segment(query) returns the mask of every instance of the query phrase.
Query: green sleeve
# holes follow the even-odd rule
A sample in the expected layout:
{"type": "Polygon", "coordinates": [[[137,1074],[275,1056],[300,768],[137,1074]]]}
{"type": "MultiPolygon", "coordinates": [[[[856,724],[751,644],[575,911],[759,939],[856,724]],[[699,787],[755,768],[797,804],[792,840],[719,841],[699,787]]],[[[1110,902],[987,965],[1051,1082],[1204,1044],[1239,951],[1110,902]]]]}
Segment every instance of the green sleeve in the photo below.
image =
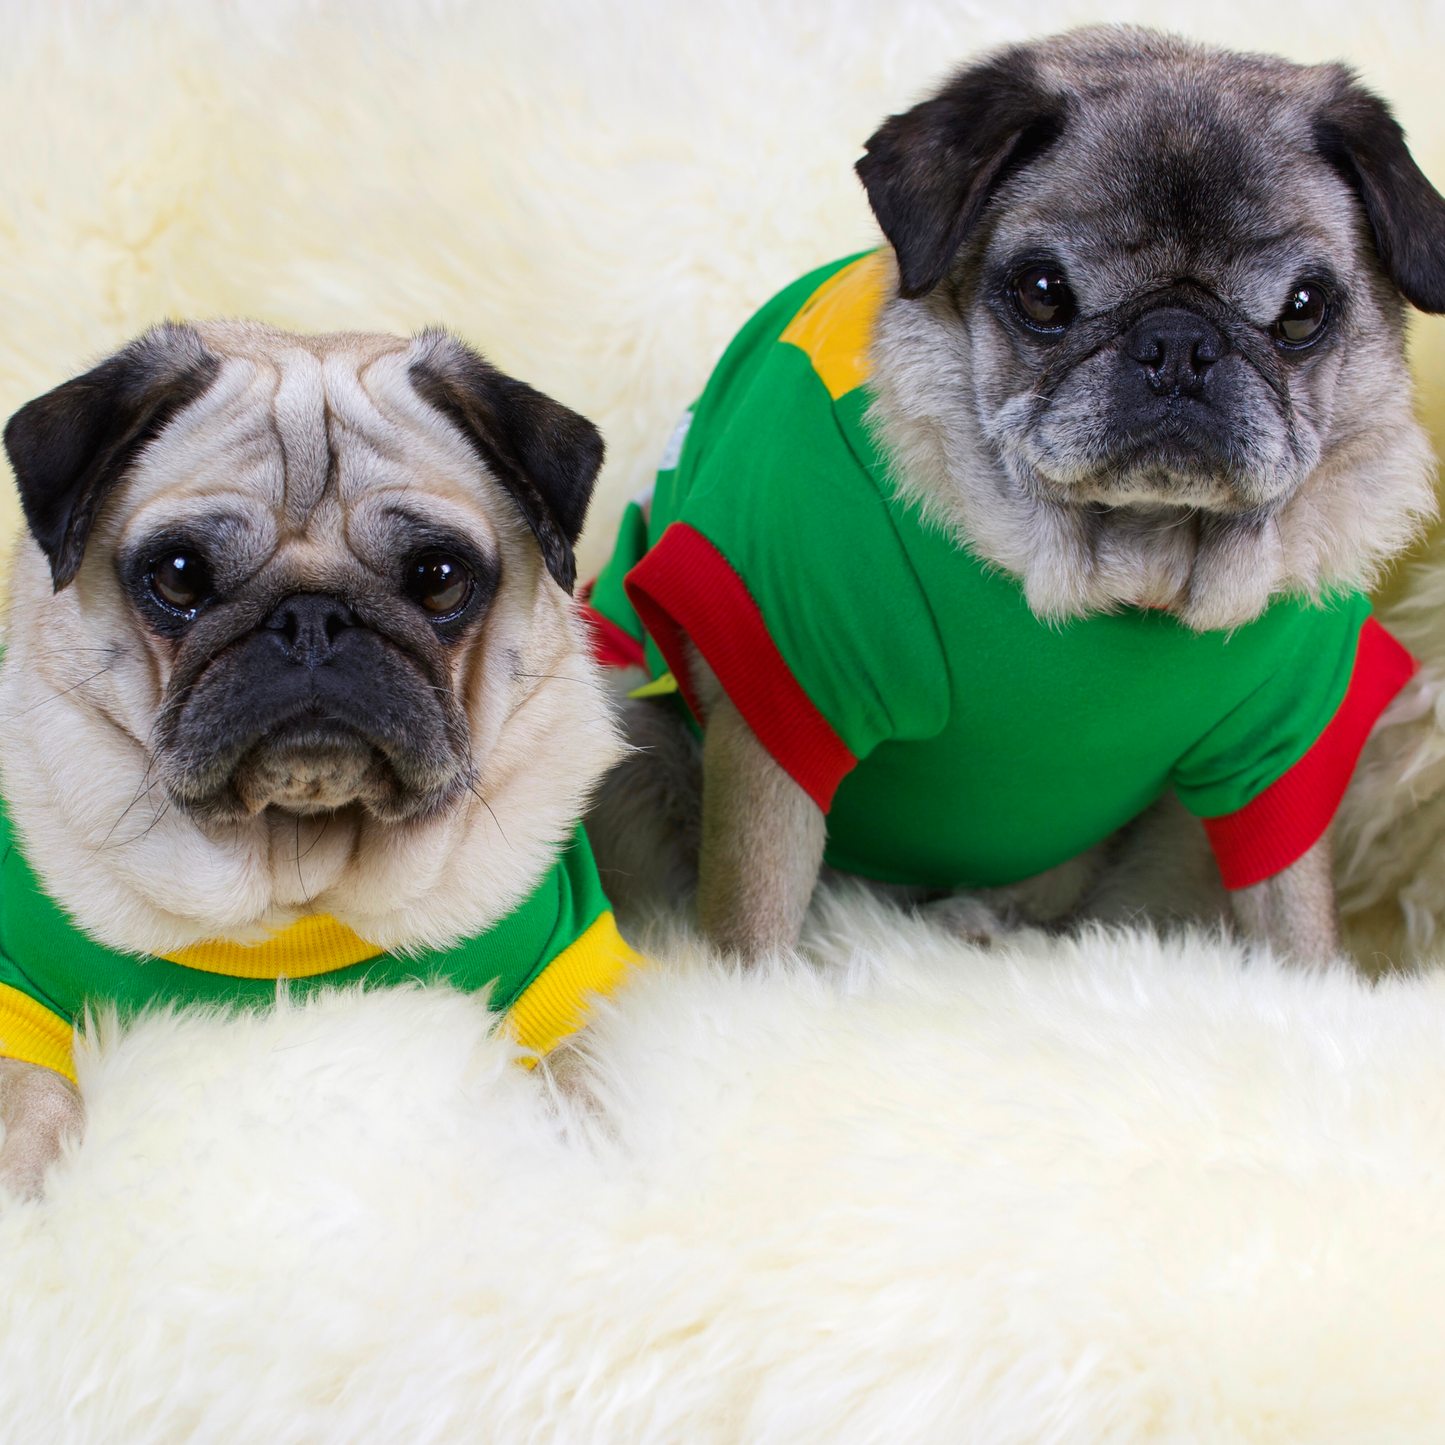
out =
{"type": "Polygon", "coordinates": [[[826,390],[802,350],[774,342],[691,476],[678,478],[688,485],[673,514],[713,544],[743,581],[776,648],[807,696],[856,758],[862,759],[884,740],[917,740],[938,734],[948,717],[949,679],[935,619],[878,486],[849,449],[826,390]]]}

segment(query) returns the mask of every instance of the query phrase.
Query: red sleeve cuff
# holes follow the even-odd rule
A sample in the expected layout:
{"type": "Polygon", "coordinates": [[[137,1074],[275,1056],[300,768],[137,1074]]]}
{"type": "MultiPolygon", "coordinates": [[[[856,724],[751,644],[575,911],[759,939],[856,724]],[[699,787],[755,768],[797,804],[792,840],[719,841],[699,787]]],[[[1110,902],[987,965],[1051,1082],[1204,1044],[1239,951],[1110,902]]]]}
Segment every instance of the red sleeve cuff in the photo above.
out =
{"type": "Polygon", "coordinates": [[[1366,740],[1377,719],[1417,669],[1418,663],[1372,616],[1361,627],[1350,685],[1334,717],[1302,758],[1246,806],[1230,814],[1203,819],[1226,889],[1237,890],[1255,885],[1282,871],[1300,858],[1326,831],[1346,790],[1366,740]]]}
{"type": "Polygon", "coordinates": [[[826,813],[839,783],[858,761],[807,695],[775,646],[760,611],[739,575],[708,539],[686,523],[674,523],[624,579],[627,594],[648,632],[657,643],[695,716],[705,721],[687,666],[685,643],[689,638],[715,673],[725,691],[768,752],[826,813]]]}

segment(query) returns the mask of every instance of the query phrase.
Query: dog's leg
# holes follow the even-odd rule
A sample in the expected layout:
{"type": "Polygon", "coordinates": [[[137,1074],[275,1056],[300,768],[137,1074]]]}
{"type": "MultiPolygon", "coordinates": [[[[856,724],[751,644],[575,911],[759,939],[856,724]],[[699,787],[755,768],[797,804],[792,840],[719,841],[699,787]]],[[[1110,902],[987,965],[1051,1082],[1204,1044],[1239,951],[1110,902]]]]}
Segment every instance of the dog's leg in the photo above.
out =
{"type": "Polygon", "coordinates": [[[1231,892],[1229,897],[1236,922],[1248,938],[1268,943],[1280,952],[1300,962],[1323,963],[1337,956],[1340,948],[1338,918],[1333,878],[1333,851],[1328,833],[1290,867],[1254,886],[1231,892]]]}
{"type": "Polygon", "coordinates": [[[1105,865],[1079,911],[1080,920],[1128,925],[1146,922],[1164,930],[1184,924],[1214,926],[1231,920],[1231,908],[1202,822],[1189,813],[1171,789],[1107,842],[1105,865]]]}
{"type": "Polygon", "coordinates": [[[66,1139],[79,1134],[83,1130],[84,1110],[78,1091],[61,1074],[39,1065],[0,1057],[0,1119],[5,1131],[0,1153],[0,1188],[25,1199],[41,1196],[46,1171],[57,1158],[66,1139]]]}
{"type": "MultiPolygon", "coordinates": [[[[652,699],[631,699],[618,695],[613,708],[630,750],[605,776],[584,820],[605,890],[619,915],[633,918],[690,899],[696,889],[701,818],[702,773],[701,746],[671,703],[652,699]]],[[[614,685],[620,688],[648,680],[641,670],[631,670],[614,685]]]]}
{"type": "Polygon", "coordinates": [[[918,912],[968,942],[984,947],[1023,927],[1057,929],[1079,916],[1080,906],[1104,870],[1105,846],[1098,845],[1044,872],[1008,885],[959,891],[920,905],[918,912]]]}
{"type": "Polygon", "coordinates": [[[1166,928],[1182,924],[1211,925],[1230,920],[1244,937],[1262,942],[1299,961],[1321,962],[1339,953],[1338,921],[1332,870],[1332,847],[1328,833],[1292,866],[1252,887],[1225,893],[1201,821],[1187,812],[1171,791],[1112,839],[1110,862],[1080,912],[1079,919],[1121,924],[1149,923],[1166,928]]]}
{"type": "Polygon", "coordinates": [[[719,689],[710,702],[703,749],[703,810],[698,893],[699,921],[714,946],[752,960],[773,947],[796,944],[821,865],[826,835],[824,813],[763,747],[731,701],[719,689]]]}

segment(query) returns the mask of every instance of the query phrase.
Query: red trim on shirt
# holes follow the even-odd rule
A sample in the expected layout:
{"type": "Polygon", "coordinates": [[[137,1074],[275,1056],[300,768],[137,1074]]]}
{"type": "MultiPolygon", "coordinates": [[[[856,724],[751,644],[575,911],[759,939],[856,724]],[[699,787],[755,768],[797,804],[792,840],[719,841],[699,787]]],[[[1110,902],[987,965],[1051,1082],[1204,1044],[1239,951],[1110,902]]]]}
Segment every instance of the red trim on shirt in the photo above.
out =
{"type": "Polygon", "coordinates": [[[644,643],[633,636],[610,618],[583,601],[579,608],[580,614],[589,631],[593,659],[601,666],[618,669],[646,666],[644,643]]]}
{"type": "Polygon", "coordinates": [[[1350,685],[1334,717],[1300,760],[1240,810],[1203,821],[1227,889],[1236,890],[1252,886],[1282,871],[1300,858],[1325,833],[1346,790],[1367,737],[1382,712],[1416,671],[1419,663],[1371,616],[1361,627],[1350,685]]]}
{"type": "Polygon", "coordinates": [[[689,638],[714,671],[727,694],[769,753],[826,813],[841,780],[858,761],[799,684],[773,642],[760,611],[739,575],[710,540],[686,523],[674,522],[623,581],[626,591],[643,624],[658,645],[696,718],[705,718],[692,686],[684,643],[689,638]]]}

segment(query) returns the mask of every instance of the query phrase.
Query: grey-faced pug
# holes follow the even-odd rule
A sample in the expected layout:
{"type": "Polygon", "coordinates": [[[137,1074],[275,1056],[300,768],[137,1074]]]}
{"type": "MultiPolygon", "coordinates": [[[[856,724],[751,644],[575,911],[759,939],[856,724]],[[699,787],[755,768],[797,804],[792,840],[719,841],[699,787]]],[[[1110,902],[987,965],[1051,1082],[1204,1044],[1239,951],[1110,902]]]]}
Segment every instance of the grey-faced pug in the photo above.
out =
{"type": "Polygon", "coordinates": [[[573,604],[573,551],[603,452],[597,429],[565,407],[501,373],[447,334],[299,336],[244,322],[158,327],[98,367],[20,409],[4,432],[29,531],[14,553],[0,691],[5,846],[0,871],[0,1187],[31,1194],[82,1112],[70,1060],[71,1025],[87,1007],[134,1009],[159,1001],[265,1004],[285,977],[295,989],[424,978],[481,990],[539,1052],[577,1025],[584,993],[606,987],[631,957],[614,927],[578,820],[593,784],[619,751],[573,604]]]}
{"type": "Polygon", "coordinates": [[[887,243],[880,251],[822,268],[777,296],[737,336],[674,440],[649,503],[632,513],[592,599],[613,653],[677,683],[691,719],[704,723],[698,825],[698,748],[655,698],[628,705],[632,738],[649,746],[613,773],[590,824],[604,876],[622,892],[700,861],[698,911],[712,939],[747,955],[795,939],[822,862],[942,904],[964,931],[990,933],[1004,911],[1060,921],[1120,893],[1117,871],[1167,873],[1206,831],[1239,924],[1302,958],[1331,954],[1337,938],[1327,831],[1368,730],[1414,666],[1371,616],[1365,590],[1433,512],[1431,452],[1413,414],[1403,351],[1404,303],[1445,311],[1445,204],[1414,163],[1389,109],[1343,69],[1212,50],[1142,30],[1107,28],[1011,48],[962,70],[931,98],[882,125],[857,168],[887,243]]]}

